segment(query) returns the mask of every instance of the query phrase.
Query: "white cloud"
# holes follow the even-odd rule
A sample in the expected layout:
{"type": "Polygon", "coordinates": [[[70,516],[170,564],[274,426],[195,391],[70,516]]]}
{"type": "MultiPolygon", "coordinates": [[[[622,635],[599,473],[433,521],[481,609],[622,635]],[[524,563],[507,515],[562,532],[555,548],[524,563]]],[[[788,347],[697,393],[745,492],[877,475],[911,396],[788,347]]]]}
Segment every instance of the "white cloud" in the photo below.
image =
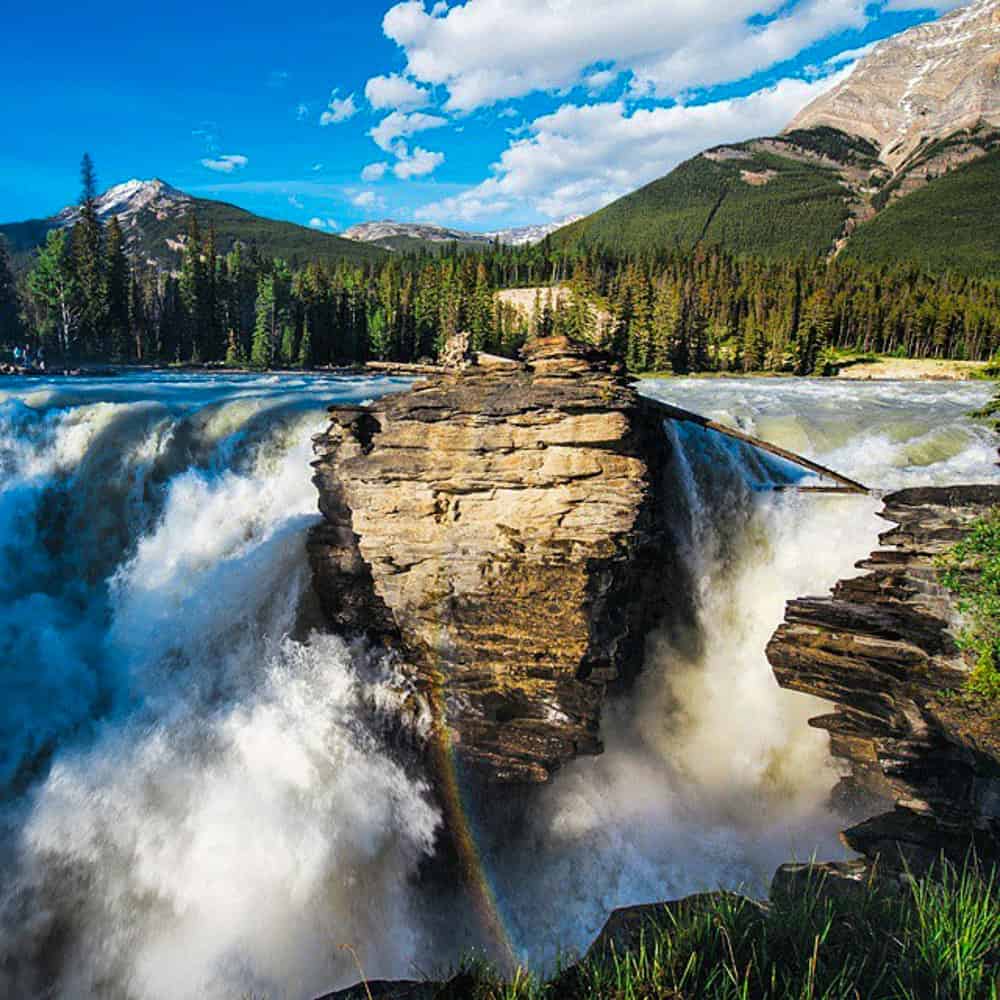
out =
{"type": "Polygon", "coordinates": [[[800,108],[845,77],[844,71],[814,82],[788,78],[769,88],[744,97],[695,106],[660,107],[630,111],[622,101],[565,106],[530,123],[528,137],[511,142],[492,169],[493,176],[459,195],[424,206],[415,213],[418,218],[433,221],[467,221],[497,215],[514,207],[554,219],[598,209],[616,198],[669,172],[678,163],[713,145],[779,132],[800,108]]]}
{"type": "Polygon", "coordinates": [[[319,123],[324,126],[346,121],[356,115],[359,110],[355,102],[355,96],[352,92],[348,97],[341,99],[337,97],[338,91],[334,90],[331,95],[327,110],[322,113],[319,123]]]}
{"type": "Polygon", "coordinates": [[[336,220],[329,218],[312,217],[309,222],[309,227],[320,230],[337,231],[340,227],[336,220]]]}
{"type": "Polygon", "coordinates": [[[311,170],[313,172],[319,172],[323,170],[324,164],[320,162],[312,163],[311,170]]]}
{"type": "Polygon", "coordinates": [[[296,108],[296,116],[297,120],[302,121],[308,117],[309,113],[309,106],[304,103],[299,103],[296,108]]]}
{"type": "Polygon", "coordinates": [[[385,109],[410,110],[426,106],[430,99],[430,91],[398,74],[388,74],[374,77],[368,80],[365,87],[365,97],[374,109],[385,109]]]}
{"type": "Polygon", "coordinates": [[[444,162],[445,158],[444,153],[428,151],[418,146],[413,149],[412,153],[401,150],[398,161],[393,168],[393,172],[398,179],[404,180],[428,175],[444,162]]]}
{"type": "Polygon", "coordinates": [[[235,170],[245,168],[248,163],[248,157],[238,154],[227,154],[212,158],[204,158],[200,161],[203,166],[216,172],[231,173],[235,170]]]}
{"type": "Polygon", "coordinates": [[[435,115],[419,112],[407,114],[394,110],[367,133],[383,151],[394,152],[398,140],[426,130],[437,128],[449,124],[445,118],[435,115]]]}
{"type": "Polygon", "coordinates": [[[377,181],[382,179],[389,168],[389,164],[385,162],[376,162],[366,165],[361,172],[361,180],[367,183],[377,181]]]}
{"type": "Polygon", "coordinates": [[[295,208],[300,209],[304,208],[304,203],[295,195],[293,194],[288,196],[288,202],[291,206],[295,208]]]}
{"type": "Polygon", "coordinates": [[[923,0],[889,0],[884,9],[893,11],[910,10],[932,10],[940,13],[949,11],[970,1],[968,0],[923,0]]]}
{"type": "Polygon", "coordinates": [[[867,0],[802,0],[791,8],[782,0],[673,0],[669,4],[647,0],[592,0],[577,4],[566,0],[471,0],[434,15],[418,0],[408,0],[389,9],[383,21],[384,32],[405,50],[408,75],[419,82],[448,88],[448,110],[466,111],[540,90],[554,91],[580,84],[596,64],[604,67],[598,73],[631,72],[635,92],[662,97],[741,78],[791,57],[809,45],[836,32],[865,26],[867,0]]]}
{"type": "Polygon", "coordinates": [[[384,201],[374,191],[368,190],[364,190],[355,195],[350,202],[355,206],[367,210],[381,209],[384,205],[384,201]]]}

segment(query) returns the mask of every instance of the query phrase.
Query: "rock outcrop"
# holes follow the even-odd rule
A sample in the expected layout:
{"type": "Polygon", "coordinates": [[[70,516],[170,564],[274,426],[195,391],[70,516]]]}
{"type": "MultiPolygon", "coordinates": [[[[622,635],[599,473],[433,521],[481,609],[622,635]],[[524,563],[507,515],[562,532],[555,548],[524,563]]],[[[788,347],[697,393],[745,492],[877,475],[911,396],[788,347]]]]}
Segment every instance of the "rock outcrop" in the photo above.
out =
{"type": "Polygon", "coordinates": [[[523,363],[486,363],[417,383],[409,393],[387,397],[368,407],[334,407],[329,431],[316,439],[316,477],[324,521],[313,531],[309,546],[316,590],[330,624],[340,631],[359,632],[400,651],[402,660],[433,708],[437,726],[461,761],[497,782],[538,783],[576,754],[599,752],[598,720],[607,687],[628,682],[638,671],[655,604],[662,605],[662,580],[671,570],[661,502],[665,442],[659,420],[644,408],[621,370],[600,354],[552,337],[534,342],[523,363]]]}
{"type": "Polygon", "coordinates": [[[972,844],[983,855],[1000,859],[1000,729],[997,718],[951,695],[967,681],[970,664],[955,642],[961,625],[953,597],[940,585],[934,559],[963,536],[972,521],[1000,502],[1000,486],[909,489],[886,497],[883,517],[897,525],[880,538],[884,547],[858,566],[867,574],[837,584],[831,597],[793,600],[766,651],[780,685],[834,702],[837,711],[812,720],[812,725],[830,732],[832,753],[851,767],[838,792],[861,815],[888,809],[844,832],[845,843],[857,852],[891,865],[904,861],[919,868],[935,860],[942,851],[961,863],[972,844]]]}
{"type": "Polygon", "coordinates": [[[878,147],[882,161],[895,171],[922,145],[966,129],[973,129],[981,122],[1000,127],[1000,0],[978,0],[935,21],[914,27],[879,44],[859,62],[846,80],[804,108],[790,124],[788,131],[826,126],[873,141],[878,147]]]}

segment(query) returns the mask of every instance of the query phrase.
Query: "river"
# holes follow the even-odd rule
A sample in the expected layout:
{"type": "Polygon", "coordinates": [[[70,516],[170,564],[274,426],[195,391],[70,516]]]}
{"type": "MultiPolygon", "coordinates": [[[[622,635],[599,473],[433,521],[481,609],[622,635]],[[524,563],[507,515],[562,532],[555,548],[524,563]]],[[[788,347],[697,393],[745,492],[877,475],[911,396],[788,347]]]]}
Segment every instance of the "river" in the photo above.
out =
{"type": "MultiPolygon", "coordinates": [[[[418,876],[441,821],[419,767],[382,743],[379,719],[400,697],[394,664],[360,644],[316,631],[303,540],[317,517],[309,447],[331,402],[359,402],[407,387],[400,379],[140,373],[105,379],[0,380],[0,995],[123,998],[309,997],[360,978],[350,944],[368,977],[415,977],[436,972],[476,938],[449,931],[465,922],[462,899],[443,899],[418,876]]],[[[875,498],[772,492],[776,464],[699,428],[670,425],[664,437],[675,459],[677,536],[695,580],[698,614],[687,635],[650,636],[649,667],[634,693],[609,706],[603,725],[606,754],[572,763],[539,795],[530,823],[513,838],[479,831],[482,878],[514,955],[540,969],[589,941],[611,908],[724,885],[761,893],[773,868],[791,857],[836,856],[842,819],[827,804],[837,774],[823,735],[805,724],[823,705],[777,689],[762,651],[789,597],[825,591],[876,545],[881,523],[875,498]]],[[[990,396],[986,384],[693,379],[643,383],[642,390],[800,452],[880,490],[936,483],[999,481],[993,436],[966,415],[990,396]]]]}

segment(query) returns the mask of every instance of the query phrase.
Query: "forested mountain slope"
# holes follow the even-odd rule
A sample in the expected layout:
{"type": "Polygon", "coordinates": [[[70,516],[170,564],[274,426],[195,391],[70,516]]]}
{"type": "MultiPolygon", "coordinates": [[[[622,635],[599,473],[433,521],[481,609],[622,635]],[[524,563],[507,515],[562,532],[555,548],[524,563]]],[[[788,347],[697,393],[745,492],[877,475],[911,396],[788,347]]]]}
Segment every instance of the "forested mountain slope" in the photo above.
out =
{"type": "MultiPolygon", "coordinates": [[[[117,216],[122,227],[129,251],[141,260],[169,269],[178,267],[189,216],[194,214],[202,231],[214,230],[217,251],[227,253],[238,242],[254,248],[266,257],[279,257],[292,263],[349,261],[356,262],[380,260],[386,253],[381,248],[286,222],[264,218],[229,203],[193,197],[158,179],[145,181],[133,180],[110,188],[97,201],[98,215],[104,223],[117,216]]],[[[16,260],[25,263],[51,229],[72,227],[80,211],[75,207],[67,207],[52,218],[0,225],[0,234],[5,237],[16,260]]]]}

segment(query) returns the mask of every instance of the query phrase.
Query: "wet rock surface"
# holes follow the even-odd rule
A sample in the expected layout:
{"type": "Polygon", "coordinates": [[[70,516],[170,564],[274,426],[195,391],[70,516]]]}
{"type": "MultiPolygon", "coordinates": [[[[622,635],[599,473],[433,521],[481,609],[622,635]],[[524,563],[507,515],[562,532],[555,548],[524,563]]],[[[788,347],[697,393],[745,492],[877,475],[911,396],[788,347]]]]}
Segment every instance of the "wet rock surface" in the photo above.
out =
{"type": "Polygon", "coordinates": [[[338,631],[360,632],[399,651],[418,688],[429,697],[439,726],[462,763],[498,782],[539,783],[576,754],[599,753],[598,720],[607,689],[630,682],[641,666],[644,638],[664,608],[664,584],[673,569],[661,511],[666,445],[659,420],[642,407],[622,371],[605,356],[557,337],[535,341],[522,363],[473,365],[416,383],[410,392],[382,399],[368,408],[335,407],[328,432],[316,439],[316,478],[324,520],[312,533],[309,548],[315,587],[330,625],[338,631]]]}
{"type": "Polygon", "coordinates": [[[865,575],[838,583],[829,597],[794,600],[788,604],[785,623],[776,631],[766,651],[780,685],[834,702],[836,711],[812,720],[812,725],[830,732],[832,754],[846,762],[851,772],[838,789],[839,797],[860,815],[878,814],[846,830],[842,837],[849,848],[889,866],[905,863],[919,869],[931,864],[943,853],[960,864],[973,845],[981,857],[1000,858],[1000,737],[994,720],[949,694],[962,688],[972,666],[955,641],[962,624],[953,597],[939,583],[935,559],[963,536],[972,522],[1000,502],[1000,486],[961,486],[904,490],[886,497],[883,517],[897,525],[879,538],[884,547],[859,564],[865,575]]]}

